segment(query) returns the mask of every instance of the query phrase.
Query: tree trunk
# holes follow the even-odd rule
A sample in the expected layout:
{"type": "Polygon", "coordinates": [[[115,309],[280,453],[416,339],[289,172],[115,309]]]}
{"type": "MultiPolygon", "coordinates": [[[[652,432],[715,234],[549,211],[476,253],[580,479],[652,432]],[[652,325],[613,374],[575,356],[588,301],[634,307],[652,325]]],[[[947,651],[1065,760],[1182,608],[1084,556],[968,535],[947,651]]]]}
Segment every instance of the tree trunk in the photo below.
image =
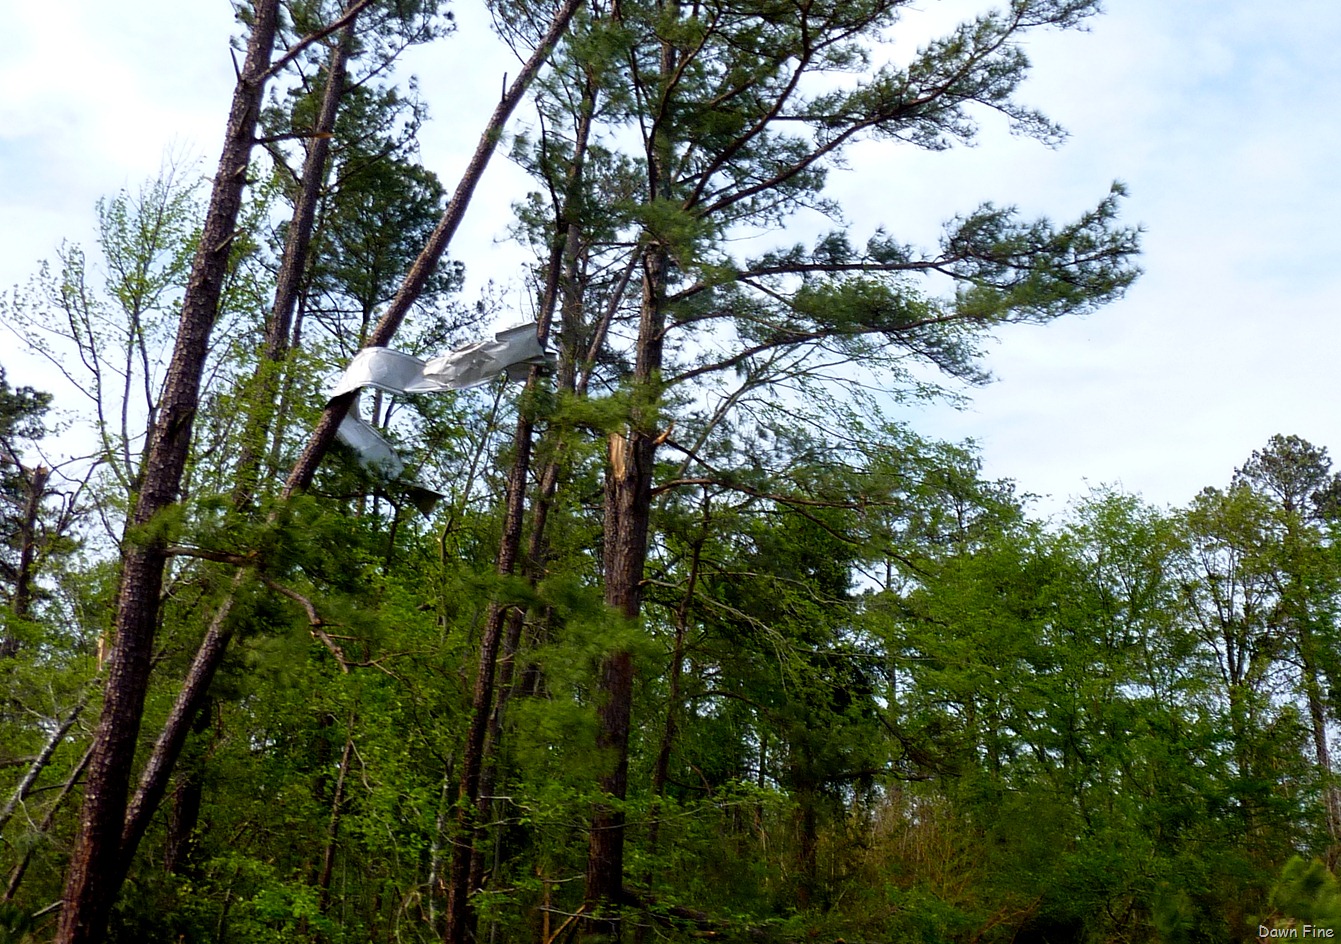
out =
{"type": "MultiPolygon", "coordinates": [[[[30,468],[22,468],[21,471],[27,490],[20,527],[20,554],[11,606],[12,615],[18,620],[25,620],[30,616],[33,591],[34,566],[37,554],[37,523],[51,470],[41,466],[30,468]]],[[[19,648],[19,637],[12,634],[0,639],[0,658],[15,656],[19,648]]]]}
{"type": "MultiPolygon", "coordinates": [[[[199,751],[182,772],[174,798],[165,848],[163,867],[165,872],[176,874],[183,873],[191,861],[195,847],[195,831],[199,821],[203,795],[203,774],[201,768],[204,760],[199,751]]],[[[207,698],[197,714],[192,727],[193,733],[198,737],[204,734],[209,728],[212,717],[211,701],[207,698]]]]}
{"type": "MultiPolygon", "coordinates": [[[[357,24],[357,14],[349,18],[331,55],[321,108],[303,169],[300,190],[286,238],[272,309],[267,325],[262,361],[252,381],[257,387],[243,440],[233,498],[234,506],[240,511],[252,497],[260,474],[261,453],[275,409],[272,400],[280,367],[288,352],[295,308],[310,246],[316,212],[329,154],[330,136],[345,87],[346,67],[357,24]]],[[[212,619],[177,700],[144,771],[129,810],[123,835],[124,858],[131,859],[166,789],[167,782],[183,748],[193,718],[199,717],[213,679],[233,634],[228,618],[244,574],[239,573],[212,619]]]]}
{"type": "MultiPolygon", "coordinates": [[[[468,924],[468,901],[476,832],[480,824],[480,786],[488,728],[493,706],[496,664],[502,631],[509,607],[496,602],[490,605],[481,639],[479,660],[472,696],[471,720],[462,752],[462,771],[457,803],[456,831],[453,840],[444,940],[452,944],[462,944],[466,939],[468,924]]],[[[520,546],[526,480],[529,468],[534,422],[524,410],[518,421],[514,439],[514,463],[509,479],[503,530],[495,569],[500,576],[507,577],[514,573],[520,546]]],[[[538,377],[534,368],[526,389],[532,389],[538,377]]],[[[548,325],[542,321],[540,327],[543,334],[548,325]]]]}
{"type": "MultiPolygon", "coordinates": [[[[670,761],[679,726],[680,701],[685,645],[690,611],[698,580],[701,554],[705,536],[700,536],[693,546],[688,579],[684,597],[676,614],[675,635],[668,676],[668,701],[666,719],[652,777],[653,813],[649,829],[649,844],[654,852],[658,841],[660,799],[664,794],[669,777],[670,761]]],[[[708,500],[705,496],[705,509],[708,500]]]]}
{"type": "MultiPolygon", "coordinates": [[[[599,779],[600,791],[614,802],[598,804],[593,812],[589,838],[586,891],[589,913],[597,915],[590,928],[598,934],[618,936],[619,924],[616,910],[622,897],[624,829],[625,817],[621,805],[627,795],[628,755],[634,670],[631,653],[622,649],[605,655],[600,666],[596,745],[605,756],[608,767],[599,779]]],[[[612,469],[607,478],[605,558],[606,603],[621,616],[636,621],[640,608],[640,587],[648,529],[648,506],[638,500],[645,479],[650,485],[651,440],[645,437],[626,447],[618,435],[611,442],[612,469]]]]}
{"type": "MultiPolygon", "coordinates": [[[[549,29],[495,109],[468,166],[439,223],[408,273],[399,291],[368,337],[366,346],[387,346],[393,338],[410,307],[419,297],[455,233],[500,139],[507,120],[526,93],[583,0],[566,0],[551,22],[549,29]]],[[[328,403],[303,452],[286,481],[284,492],[286,497],[309,487],[319,465],[334,441],[337,429],[354,402],[356,392],[338,396],[328,403]]]]}
{"type": "MultiPolygon", "coordinates": [[[[484,759],[476,803],[477,813],[476,820],[481,828],[489,821],[492,809],[492,796],[498,772],[498,751],[502,736],[505,711],[517,681],[516,670],[527,613],[519,607],[508,612],[502,644],[502,653],[496,699],[491,713],[485,742],[484,759]]],[[[528,582],[534,589],[539,578],[538,564],[543,555],[545,522],[558,478],[558,463],[551,461],[542,472],[540,486],[532,516],[532,528],[526,557],[528,582]]],[[[484,868],[484,849],[477,844],[473,850],[470,867],[469,888],[482,887],[484,868]]]]}
{"type": "Polygon", "coordinates": [[[1303,680],[1308,705],[1315,759],[1322,784],[1322,795],[1326,820],[1331,846],[1328,856],[1334,866],[1341,842],[1341,797],[1334,779],[1326,728],[1326,713],[1316,666],[1313,660],[1311,633],[1308,629],[1302,629],[1300,643],[1303,680]]]}
{"type": "MultiPolygon", "coordinates": [[[[158,741],[125,824],[124,858],[128,861],[162,797],[192,719],[226,651],[233,632],[227,617],[244,576],[240,572],[211,624],[168,722],[158,741]]],[[[582,1],[569,0],[557,14],[545,41],[510,89],[481,136],[475,156],[430,243],[420,255],[392,305],[377,326],[369,343],[388,344],[408,308],[417,298],[460,221],[467,204],[510,115],[582,1]]],[[[347,402],[331,404],[286,483],[285,496],[306,488],[334,439],[334,431],[350,406],[347,402]]],[[[60,944],[90,939],[85,937],[61,937],[60,944]]],[[[97,884],[91,877],[80,877],[80,884],[97,884]]],[[[267,0],[266,9],[272,12],[273,0],[267,0]]],[[[104,908],[98,927],[106,920],[104,908]]],[[[241,185],[241,172],[235,177],[241,185]]]]}
{"type": "Polygon", "coordinates": [[[354,718],[352,713],[349,720],[349,727],[341,758],[338,775],[332,799],[322,866],[317,883],[319,891],[321,908],[325,911],[329,902],[329,895],[338,841],[340,823],[345,794],[345,785],[353,749],[353,730],[354,718]]]}
{"type": "Polygon", "coordinates": [[[454,764],[449,756],[443,775],[437,813],[429,850],[429,862],[427,882],[429,933],[434,935],[437,931],[437,903],[439,895],[439,887],[442,882],[442,846],[441,839],[446,827],[450,805],[450,787],[453,780],[454,764]]]}
{"type": "MultiPolygon", "coordinates": [[[[627,794],[628,755],[634,670],[631,652],[624,650],[609,653],[602,661],[599,678],[597,747],[607,755],[609,767],[599,780],[600,791],[615,802],[597,804],[592,815],[585,886],[589,913],[597,916],[588,926],[598,935],[619,936],[618,906],[622,896],[624,831],[625,819],[621,806],[627,794]]],[[[658,442],[655,412],[633,414],[628,437],[611,434],[605,492],[603,560],[606,604],[613,612],[632,622],[640,617],[642,576],[647,556],[654,460],[658,442]]],[[[634,381],[637,386],[650,387],[661,365],[667,259],[664,249],[652,248],[645,261],[643,300],[634,381]]]]}
{"type": "Polygon", "coordinates": [[[20,557],[12,607],[14,615],[20,619],[26,619],[30,615],[33,593],[34,566],[37,554],[37,525],[43,499],[50,476],[50,469],[40,466],[25,471],[28,488],[20,531],[20,557]]]}
{"type": "Polygon", "coordinates": [[[141,775],[137,789],[127,810],[121,838],[122,857],[128,863],[136,851],[161,800],[195,718],[199,717],[208,697],[209,688],[233,634],[233,625],[229,618],[238,589],[246,576],[245,570],[235,575],[230,589],[212,620],[167,720],[141,775]]]}
{"type": "MultiPolygon", "coordinates": [[[[642,297],[632,382],[639,405],[631,413],[627,436],[611,434],[605,485],[603,559],[606,606],[629,622],[640,619],[641,585],[647,554],[655,456],[660,440],[657,404],[663,355],[670,258],[657,233],[644,233],[642,297]]],[[[631,652],[615,651],[603,658],[598,683],[597,744],[608,756],[611,765],[599,780],[600,791],[615,802],[597,804],[592,815],[585,882],[585,900],[588,913],[595,916],[587,925],[595,934],[618,938],[620,931],[618,908],[622,898],[625,817],[621,808],[627,793],[628,753],[634,672],[631,652]]],[[[649,205],[671,197],[673,145],[661,117],[669,106],[669,83],[674,81],[678,56],[670,42],[662,42],[660,54],[660,111],[644,139],[647,161],[649,205]]]]}
{"type": "Polygon", "coordinates": [[[78,836],[72,853],[56,940],[61,944],[99,941],[126,870],[121,843],[128,789],[143,710],[166,560],[164,536],[143,537],[136,533],[176,501],[189,452],[202,375],[239,214],[261,101],[273,50],[278,14],[279,0],[257,0],[245,63],[236,84],[226,137],[200,241],[183,301],[177,336],[157,416],[146,446],[140,487],[129,518],[114,620],[115,640],[106,683],[104,707],[95,736],[78,836]]]}
{"type": "Polygon", "coordinates": [[[275,413],[282,365],[288,354],[295,310],[308,260],[318,205],[327,173],[331,141],[339,107],[345,93],[347,64],[356,34],[357,16],[345,25],[331,51],[321,105],[308,145],[293,213],[286,235],[271,312],[267,322],[263,354],[253,382],[256,389],[250,398],[250,411],[243,436],[234,493],[234,505],[243,507],[254,497],[260,478],[261,458],[265,450],[269,429],[275,413]]]}
{"type": "MultiPolygon", "coordinates": [[[[511,682],[512,665],[524,620],[524,611],[491,604],[483,633],[473,696],[471,720],[464,749],[447,907],[445,940],[451,944],[461,944],[467,939],[470,923],[467,899],[482,878],[484,858],[476,846],[476,834],[490,812],[493,769],[487,762],[489,745],[496,745],[501,725],[501,704],[494,706],[495,675],[500,645],[506,624],[509,662],[504,670],[506,687],[511,682]]],[[[542,344],[548,339],[563,280],[571,280],[576,263],[581,226],[580,221],[566,218],[576,203],[594,104],[595,86],[588,82],[560,217],[564,222],[551,259],[537,330],[542,344]]],[[[519,562],[525,510],[525,492],[534,441],[534,417],[525,406],[517,422],[502,533],[495,571],[505,577],[513,575],[519,562]]],[[[544,514],[558,473],[547,468],[544,478],[551,488],[538,507],[530,545],[532,563],[543,540],[544,514]]],[[[573,384],[573,353],[562,351],[560,386],[573,384]]],[[[540,383],[539,370],[532,369],[523,399],[540,383]]]]}
{"type": "Polygon", "coordinates": [[[198,825],[203,796],[203,782],[199,771],[193,770],[186,773],[180,780],[174,796],[172,811],[168,824],[168,836],[165,843],[163,871],[174,874],[183,874],[192,857],[195,846],[195,830],[198,825]]]}

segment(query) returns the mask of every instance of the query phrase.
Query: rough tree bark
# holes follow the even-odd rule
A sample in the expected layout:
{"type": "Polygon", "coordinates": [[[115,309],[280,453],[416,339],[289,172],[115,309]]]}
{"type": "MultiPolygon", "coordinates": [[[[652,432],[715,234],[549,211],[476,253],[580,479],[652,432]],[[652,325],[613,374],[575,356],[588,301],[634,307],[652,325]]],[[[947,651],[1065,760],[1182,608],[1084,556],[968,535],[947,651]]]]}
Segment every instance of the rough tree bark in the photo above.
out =
{"type": "Polygon", "coordinates": [[[37,527],[42,503],[50,477],[50,469],[40,466],[24,471],[28,490],[20,530],[20,558],[12,605],[14,615],[20,619],[25,619],[30,615],[33,598],[33,587],[34,569],[38,551],[37,542],[38,538],[37,527]]]}
{"type": "MultiPolygon", "coordinates": [[[[603,558],[606,606],[629,621],[637,621],[641,613],[641,585],[647,556],[655,456],[661,441],[657,406],[663,357],[670,253],[654,232],[643,234],[642,292],[632,385],[638,392],[626,435],[611,434],[605,484],[603,558]]],[[[634,673],[632,654],[627,649],[608,653],[602,661],[598,680],[597,745],[610,757],[610,766],[599,780],[600,791],[614,802],[597,804],[591,817],[585,885],[586,913],[596,916],[587,925],[593,933],[616,938],[620,935],[619,906],[623,899],[625,817],[621,806],[627,795],[629,742],[634,673]]],[[[645,137],[649,205],[671,197],[672,146],[659,115],[645,137]]],[[[672,83],[678,60],[676,48],[663,41],[660,52],[661,83],[672,83]]],[[[667,86],[660,99],[660,108],[667,108],[667,86]]]]}
{"type": "Polygon", "coordinates": [[[306,270],[318,206],[327,172],[335,121],[346,90],[347,65],[356,34],[357,20],[355,16],[343,27],[330,55],[320,109],[312,131],[300,178],[298,194],[285,239],[271,312],[267,322],[261,363],[257,368],[247,425],[243,436],[234,493],[234,505],[244,507],[256,493],[268,433],[274,413],[280,369],[289,352],[294,314],[306,270]]]}
{"type": "MultiPolygon", "coordinates": [[[[462,772],[457,804],[457,829],[453,844],[444,939],[451,944],[464,944],[470,925],[468,899],[482,872],[482,857],[476,849],[476,832],[488,816],[491,775],[485,760],[492,731],[495,744],[500,720],[494,702],[497,660],[506,624],[509,650],[515,651],[525,613],[494,602],[489,609],[481,639],[479,660],[472,697],[471,721],[462,754],[462,772]]],[[[547,341],[560,294],[571,300],[575,293],[562,291],[563,279],[572,277],[580,243],[581,221],[571,217],[578,198],[596,91],[593,81],[586,84],[573,158],[570,165],[556,244],[551,259],[537,330],[542,344],[547,341]]],[[[508,481],[504,521],[496,563],[496,572],[503,577],[514,575],[521,553],[526,491],[534,439],[534,417],[528,409],[521,410],[514,434],[514,458],[508,481]]],[[[573,354],[561,351],[561,384],[572,384],[573,354]]],[[[543,537],[543,518],[533,521],[531,548],[533,553],[543,537]]],[[[539,370],[533,369],[527,381],[528,394],[540,383],[539,370]]]]}
{"type": "MultiPolygon", "coordinates": [[[[190,728],[234,633],[228,616],[247,572],[239,571],[213,619],[143,774],[132,807],[126,819],[122,846],[126,861],[131,857],[163,795],[190,728]]],[[[556,15],[542,46],[538,48],[496,109],[481,136],[476,152],[431,240],[415,262],[397,296],[369,338],[369,345],[385,345],[392,339],[406,312],[418,297],[457,228],[473,192],[501,136],[503,127],[582,1],[569,0],[556,15]]],[[[349,409],[353,395],[332,401],[285,484],[284,497],[306,489],[334,440],[335,430],[349,409]]],[[[341,29],[349,22],[348,15],[340,20],[341,29]]]]}
{"type": "Polygon", "coordinates": [[[99,940],[125,871],[121,842],[128,788],[149,678],[151,654],[166,561],[166,537],[148,530],[155,517],[176,502],[191,443],[201,379],[240,210],[264,85],[269,74],[278,20],[279,0],[259,0],[255,7],[245,62],[238,76],[224,144],[203,229],[183,302],[176,341],[156,420],[146,444],[140,487],[128,519],[114,622],[115,640],[107,677],[103,710],[95,735],[78,834],[71,857],[57,937],[58,944],[82,944],[99,940]]]}

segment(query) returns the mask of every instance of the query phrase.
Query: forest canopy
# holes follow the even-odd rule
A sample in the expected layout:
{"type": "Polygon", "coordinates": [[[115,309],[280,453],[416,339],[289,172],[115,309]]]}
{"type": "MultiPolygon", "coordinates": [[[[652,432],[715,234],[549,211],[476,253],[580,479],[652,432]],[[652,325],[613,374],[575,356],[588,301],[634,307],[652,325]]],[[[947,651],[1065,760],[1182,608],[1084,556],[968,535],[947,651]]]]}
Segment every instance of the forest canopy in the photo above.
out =
{"type": "Polygon", "coordinates": [[[420,164],[416,138],[431,105],[392,66],[409,46],[469,42],[435,1],[255,2],[238,6],[237,81],[216,171],[168,163],[157,178],[99,202],[95,245],[70,245],[0,303],[0,317],[79,392],[58,429],[47,392],[0,384],[0,940],[115,941],[740,941],[1081,942],[1226,940],[1339,919],[1335,866],[1341,807],[1329,751],[1337,714],[1340,479],[1325,448],[1281,434],[1177,510],[1103,488],[1045,522],[1009,481],[988,479],[973,445],[937,442],[900,419],[900,403],[986,378],[982,346],[1002,326],[1082,316],[1118,298],[1136,280],[1140,231],[1123,219],[1120,183],[1062,220],[1032,217],[1010,204],[947,205],[934,246],[852,228],[827,185],[862,140],[937,151],[972,143],[985,120],[1052,146],[1061,130],[1022,96],[1029,36],[1083,27],[1099,10],[1090,0],[1019,0],[983,9],[900,60],[887,58],[904,0],[495,3],[490,12],[520,62],[487,124],[459,131],[475,155],[458,182],[420,164]],[[527,173],[512,234],[532,254],[524,313],[491,294],[468,299],[451,243],[497,150],[527,173]],[[429,391],[386,381],[331,397],[327,380],[369,347],[383,363],[474,364],[485,382],[429,391]],[[522,323],[536,344],[512,362],[501,329],[522,323]]]}

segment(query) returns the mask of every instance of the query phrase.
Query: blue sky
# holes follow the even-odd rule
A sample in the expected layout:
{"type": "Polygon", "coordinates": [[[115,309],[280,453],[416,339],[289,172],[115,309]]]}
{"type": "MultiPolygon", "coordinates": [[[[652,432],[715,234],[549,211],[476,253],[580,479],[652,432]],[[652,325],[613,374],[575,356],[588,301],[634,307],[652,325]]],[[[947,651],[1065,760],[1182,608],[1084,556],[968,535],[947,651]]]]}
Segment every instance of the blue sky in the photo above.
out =
{"type": "MultiPolygon", "coordinates": [[[[1334,168],[1341,151],[1341,4],[1311,0],[1266,5],[1258,0],[1112,0],[1088,32],[1041,35],[1028,42],[1035,69],[1022,97],[1067,127],[1071,138],[1056,151],[1011,136],[989,117],[977,147],[935,155],[886,144],[864,144],[832,183],[859,237],[881,223],[903,240],[931,242],[944,219],[988,199],[1063,221],[1097,202],[1115,178],[1129,185],[1126,218],[1146,227],[1144,276],[1125,299],[1088,318],[1004,331],[986,353],[996,383],[976,390],[963,411],[933,405],[905,415],[924,434],[978,440],[990,475],[1013,478],[1027,491],[1052,496],[1039,506],[1047,511],[1101,483],[1116,484],[1159,504],[1185,504],[1202,486],[1220,483],[1273,433],[1296,433],[1341,455],[1336,363],[1341,347],[1341,193],[1334,168]]],[[[0,287],[22,282],[62,239],[90,243],[94,201],[155,174],[166,150],[194,152],[207,168],[216,160],[233,77],[227,42],[234,23],[227,0],[134,0],[126,4],[73,0],[43,6],[0,0],[6,30],[0,37],[0,287]]],[[[451,183],[464,163],[511,60],[492,40],[482,11],[461,6],[457,35],[409,57],[434,118],[422,136],[424,163],[451,183]]],[[[510,203],[526,184],[517,168],[497,160],[457,242],[477,286],[488,277],[507,283],[523,257],[505,241],[510,203]]],[[[965,0],[924,0],[906,21],[920,35],[984,5],[965,0]]],[[[12,379],[59,390],[55,381],[3,342],[12,379]]],[[[510,291],[524,312],[524,288],[510,291]]]]}

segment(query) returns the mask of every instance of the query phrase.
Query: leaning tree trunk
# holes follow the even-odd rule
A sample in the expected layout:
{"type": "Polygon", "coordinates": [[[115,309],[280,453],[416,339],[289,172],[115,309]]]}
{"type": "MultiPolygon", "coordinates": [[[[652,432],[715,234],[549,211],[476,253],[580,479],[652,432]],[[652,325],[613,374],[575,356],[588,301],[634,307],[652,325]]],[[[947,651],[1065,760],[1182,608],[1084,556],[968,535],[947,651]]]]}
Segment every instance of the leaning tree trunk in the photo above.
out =
{"type": "Polygon", "coordinates": [[[57,937],[59,944],[99,941],[125,872],[121,843],[128,788],[149,677],[152,647],[167,556],[164,536],[136,534],[176,501],[189,451],[210,334],[215,321],[242,199],[262,96],[274,46],[279,0],[258,0],[244,65],[237,79],[224,147],[200,240],[183,302],[176,341],[156,421],[146,444],[140,489],[128,520],[114,622],[115,640],[105,688],[104,707],[95,735],[78,834],[71,857],[57,937]]]}
{"type": "MultiPolygon", "coordinates": [[[[150,758],[125,825],[122,855],[128,860],[133,853],[163,795],[186,738],[191,719],[195,717],[231,640],[233,628],[228,618],[246,572],[240,571],[212,620],[165,727],[150,758]]],[[[417,299],[460,222],[470,198],[502,134],[504,125],[583,0],[568,0],[555,17],[549,34],[490,118],[471,163],[430,242],[420,254],[392,304],[375,329],[368,343],[385,345],[390,341],[410,306],[417,299]]],[[[335,431],[350,407],[351,397],[332,401],[285,485],[285,497],[306,489],[334,440],[335,431]]],[[[367,2],[355,4],[354,13],[367,2]]],[[[341,27],[349,21],[342,16],[341,27]]]]}
{"type": "Polygon", "coordinates": [[[6,826],[32,790],[39,776],[45,768],[81,714],[90,696],[86,693],[80,698],[67,717],[56,730],[52,732],[43,748],[33,760],[3,808],[0,808],[0,835],[2,835],[6,826]]]}
{"type": "MultiPolygon", "coordinates": [[[[328,160],[331,133],[345,86],[346,68],[358,21],[356,9],[347,20],[331,53],[321,107],[303,169],[299,194],[287,233],[271,313],[267,323],[264,350],[254,380],[256,388],[239,461],[233,500],[236,508],[241,511],[252,496],[259,478],[262,448],[273,410],[274,380],[286,355],[294,310],[310,246],[315,213],[328,160]]],[[[210,686],[232,636],[231,608],[244,574],[239,572],[213,618],[138,784],[128,808],[122,835],[122,857],[128,861],[133,857],[153,815],[166,792],[168,781],[183,749],[193,720],[202,717],[210,686]]]]}
{"type": "MultiPolygon", "coordinates": [[[[368,336],[365,346],[386,346],[392,340],[409,309],[419,297],[459,226],[475,190],[496,148],[508,119],[526,93],[583,0],[566,0],[552,20],[547,32],[496,107],[446,211],[413,264],[396,296],[368,336]]],[[[285,497],[309,488],[317,468],[335,440],[337,429],[353,404],[357,391],[331,399],[286,482],[284,491],[285,497]]]]}
{"type": "MultiPolygon", "coordinates": [[[[90,746],[68,776],[38,825],[36,831],[37,835],[44,836],[48,835],[57,814],[65,800],[83,775],[93,753],[93,747],[90,746]]],[[[28,844],[20,860],[10,874],[3,896],[0,896],[0,904],[6,904],[12,901],[22,882],[35,851],[40,847],[36,844],[28,844]]]]}
{"type": "Polygon", "coordinates": [[[294,315],[309,257],[317,210],[327,172],[332,138],[338,111],[346,91],[347,64],[356,36],[357,18],[352,18],[342,30],[328,60],[326,81],[317,118],[311,131],[292,216],[286,234],[271,312],[267,324],[261,363],[257,366],[248,419],[242,441],[234,492],[234,504],[242,508],[254,496],[261,474],[261,462],[274,413],[282,366],[289,352],[294,315]]]}
{"type": "MultiPolygon", "coordinates": [[[[491,730],[495,745],[501,721],[494,699],[497,661],[506,625],[509,654],[514,658],[524,613],[495,603],[490,606],[481,640],[480,655],[473,693],[471,721],[464,746],[447,907],[445,940],[450,944],[463,944],[470,926],[467,901],[482,872],[482,858],[476,846],[477,833],[489,813],[492,774],[486,762],[491,730]]],[[[542,344],[548,338],[560,295],[565,297],[564,317],[575,318],[571,287],[579,249],[582,222],[572,217],[577,204],[596,93],[594,82],[587,81],[575,147],[560,214],[562,224],[550,260],[538,331],[542,344]]],[[[534,442],[534,417],[525,407],[518,418],[514,438],[513,462],[509,477],[503,527],[496,562],[496,572],[505,578],[514,574],[521,555],[526,488],[534,442]]],[[[572,388],[575,352],[562,350],[560,386],[572,388]]],[[[532,523],[531,562],[543,537],[543,515],[532,523]]],[[[527,385],[528,394],[540,382],[539,371],[533,367],[527,385]]],[[[511,664],[505,684],[510,682],[511,664]]]]}
{"type": "Polygon", "coordinates": [[[221,663],[232,634],[231,609],[246,572],[240,570],[234,578],[229,592],[213,617],[172,708],[141,775],[137,789],[127,809],[121,840],[122,856],[127,861],[133,857],[154,813],[166,792],[168,781],[183,749],[194,719],[201,715],[216,670],[221,663]]]}
{"type": "MultiPolygon", "coordinates": [[[[204,784],[203,767],[205,758],[202,750],[199,756],[189,759],[183,775],[179,775],[177,788],[175,792],[163,857],[163,871],[182,875],[192,866],[196,844],[195,832],[198,826],[202,807],[204,784]]],[[[198,739],[209,729],[213,714],[210,700],[206,699],[191,727],[198,739]]],[[[123,848],[125,844],[125,835],[123,831],[123,848]]]]}

